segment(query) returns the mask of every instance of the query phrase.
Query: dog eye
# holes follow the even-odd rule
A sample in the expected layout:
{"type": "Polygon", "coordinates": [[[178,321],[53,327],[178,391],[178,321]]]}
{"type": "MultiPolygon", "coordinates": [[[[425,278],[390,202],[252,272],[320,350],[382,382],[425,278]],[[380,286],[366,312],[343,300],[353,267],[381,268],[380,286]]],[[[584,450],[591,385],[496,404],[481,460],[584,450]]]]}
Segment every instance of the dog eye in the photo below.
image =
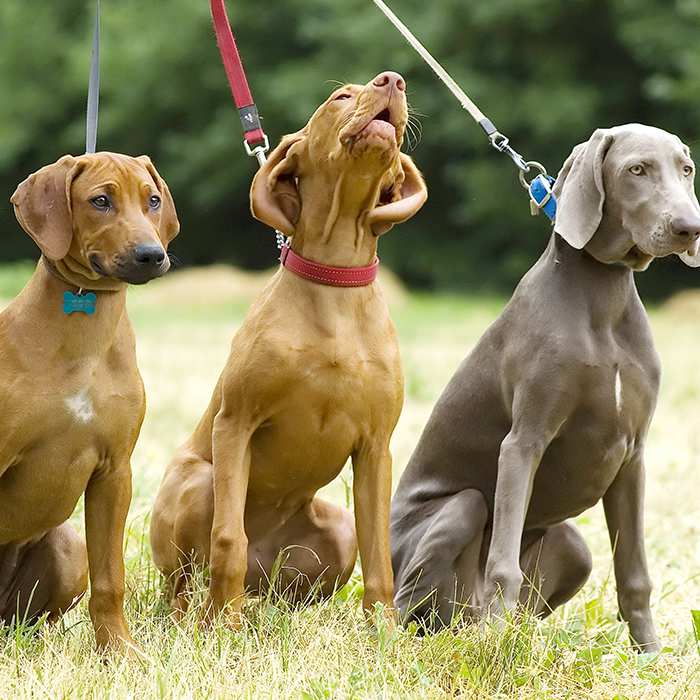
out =
{"type": "Polygon", "coordinates": [[[351,99],[352,97],[352,95],[345,93],[341,93],[343,94],[337,95],[334,99],[334,100],[338,100],[351,99]]]}
{"type": "Polygon", "coordinates": [[[639,176],[644,175],[645,171],[643,166],[637,164],[629,168],[629,172],[634,175],[639,176]]]}
{"type": "Polygon", "coordinates": [[[160,197],[156,195],[152,195],[149,199],[149,204],[150,208],[154,209],[158,209],[160,207],[161,203],[161,199],[160,197]]]}
{"type": "Polygon", "coordinates": [[[100,210],[105,211],[111,208],[111,203],[108,197],[104,195],[100,195],[91,199],[90,201],[94,207],[100,210]]]}
{"type": "Polygon", "coordinates": [[[692,176],[693,172],[693,167],[689,165],[685,165],[683,168],[683,172],[686,177],[692,176]]]}

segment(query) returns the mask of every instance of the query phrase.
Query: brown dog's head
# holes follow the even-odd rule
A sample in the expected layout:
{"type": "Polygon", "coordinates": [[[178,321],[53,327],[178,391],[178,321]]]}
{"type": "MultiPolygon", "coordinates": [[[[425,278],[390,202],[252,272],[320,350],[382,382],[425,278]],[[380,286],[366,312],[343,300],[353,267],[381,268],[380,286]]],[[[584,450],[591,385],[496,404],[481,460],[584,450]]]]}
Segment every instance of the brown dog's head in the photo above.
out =
{"type": "Polygon", "coordinates": [[[559,173],[554,190],[559,200],[555,230],[575,248],[583,248],[601,262],[624,264],[634,270],[645,270],[654,258],[677,254],[690,266],[700,266],[700,207],[694,189],[695,166],[688,149],[677,136],[657,128],[636,124],[629,124],[609,129],[597,129],[587,142],[576,147],[559,173]]]}
{"type": "Polygon", "coordinates": [[[167,272],[170,264],[165,249],[180,229],[173,201],[167,186],[147,156],[135,158],[113,153],[98,153],[75,157],[66,155],[53,164],[42,168],[19,185],[11,199],[18,220],[24,230],[33,238],[46,258],[66,269],[90,280],[110,279],[140,285],[167,272]]]}
{"type": "Polygon", "coordinates": [[[376,236],[388,231],[393,224],[407,220],[417,212],[426,200],[427,192],[423,179],[410,158],[400,152],[408,117],[404,79],[396,73],[384,72],[365,85],[346,85],[334,91],[313,115],[304,129],[283,139],[254,178],[251,190],[251,206],[254,217],[291,236],[299,232],[301,218],[323,210],[325,221],[305,221],[303,227],[308,236],[312,228],[327,228],[341,219],[358,221],[358,230],[365,227],[376,236]]]}

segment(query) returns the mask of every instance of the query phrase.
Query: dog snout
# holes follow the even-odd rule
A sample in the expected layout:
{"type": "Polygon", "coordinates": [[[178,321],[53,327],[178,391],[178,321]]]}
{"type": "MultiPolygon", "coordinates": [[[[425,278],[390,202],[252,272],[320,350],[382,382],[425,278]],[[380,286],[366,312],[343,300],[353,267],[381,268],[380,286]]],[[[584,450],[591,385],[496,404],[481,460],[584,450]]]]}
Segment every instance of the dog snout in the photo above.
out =
{"type": "Polygon", "coordinates": [[[165,259],[165,252],[162,246],[153,244],[142,244],[134,246],[133,253],[133,259],[137,265],[145,267],[160,267],[163,263],[165,259]]]}
{"type": "Polygon", "coordinates": [[[402,92],[406,90],[406,85],[405,81],[401,75],[392,71],[385,71],[376,76],[372,82],[375,87],[390,91],[395,88],[402,92]]]}
{"type": "Polygon", "coordinates": [[[671,220],[671,230],[672,234],[685,242],[691,243],[700,237],[700,217],[696,216],[681,216],[675,217],[671,220]]]}
{"type": "Polygon", "coordinates": [[[132,246],[116,258],[116,264],[114,270],[110,272],[114,277],[131,284],[143,284],[153,279],[161,276],[167,272],[170,266],[165,250],[161,245],[153,243],[140,243],[132,246]]]}

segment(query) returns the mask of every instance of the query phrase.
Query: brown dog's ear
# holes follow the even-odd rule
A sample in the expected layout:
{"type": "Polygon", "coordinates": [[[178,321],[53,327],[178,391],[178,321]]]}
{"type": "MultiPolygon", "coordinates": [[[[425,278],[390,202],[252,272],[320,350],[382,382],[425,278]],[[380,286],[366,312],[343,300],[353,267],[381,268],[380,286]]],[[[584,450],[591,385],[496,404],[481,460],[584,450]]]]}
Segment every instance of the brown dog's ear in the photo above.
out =
{"type": "Polygon", "coordinates": [[[174,201],[166,182],[159,174],[149,156],[143,155],[137,158],[140,162],[144,163],[148,171],[155,183],[161,198],[161,208],[159,232],[159,236],[161,240],[166,246],[177,236],[180,231],[180,224],[177,215],[174,201]]]}
{"type": "Polygon", "coordinates": [[[427,200],[427,189],[424,179],[410,157],[401,152],[400,157],[400,171],[392,189],[393,202],[375,207],[369,214],[368,221],[375,235],[382,235],[391,229],[393,225],[406,221],[416,214],[427,200]]]}
{"type": "Polygon", "coordinates": [[[78,159],[68,155],[59,159],[56,163],[44,167],[24,180],[17,188],[10,200],[13,205],[16,218],[24,230],[32,237],[46,257],[53,260],[60,260],[67,255],[72,241],[73,231],[71,200],[71,184],[81,168],[78,159]]]}
{"type": "Polygon", "coordinates": [[[557,201],[557,212],[554,230],[560,235],[574,248],[581,249],[590,241],[600,225],[605,197],[602,169],[604,159],[613,139],[612,131],[598,128],[587,142],[576,146],[558,174],[553,190],[557,201]]]}
{"type": "Polygon", "coordinates": [[[250,194],[251,213],[255,218],[288,236],[292,236],[301,211],[301,201],[296,182],[299,152],[304,146],[306,135],[303,130],[294,134],[284,136],[279,145],[273,150],[265,164],[258,170],[251,185],[250,194]]]}

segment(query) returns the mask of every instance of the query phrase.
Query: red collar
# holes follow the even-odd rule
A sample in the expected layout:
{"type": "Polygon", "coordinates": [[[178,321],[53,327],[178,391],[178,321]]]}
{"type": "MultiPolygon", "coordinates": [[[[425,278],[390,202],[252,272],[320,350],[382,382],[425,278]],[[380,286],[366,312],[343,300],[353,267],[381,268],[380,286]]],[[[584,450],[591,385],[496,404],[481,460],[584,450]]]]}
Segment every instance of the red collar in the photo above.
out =
{"type": "Polygon", "coordinates": [[[325,285],[339,287],[352,287],[367,286],[376,280],[379,263],[379,258],[375,257],[374,261],[368,266],[347,268],[348,267],[335,267],[321,264],[307,259],[294,252],[289,245],[285,244],[281,251],[280,260],[282,266],[301,277],[325,285]]]}

